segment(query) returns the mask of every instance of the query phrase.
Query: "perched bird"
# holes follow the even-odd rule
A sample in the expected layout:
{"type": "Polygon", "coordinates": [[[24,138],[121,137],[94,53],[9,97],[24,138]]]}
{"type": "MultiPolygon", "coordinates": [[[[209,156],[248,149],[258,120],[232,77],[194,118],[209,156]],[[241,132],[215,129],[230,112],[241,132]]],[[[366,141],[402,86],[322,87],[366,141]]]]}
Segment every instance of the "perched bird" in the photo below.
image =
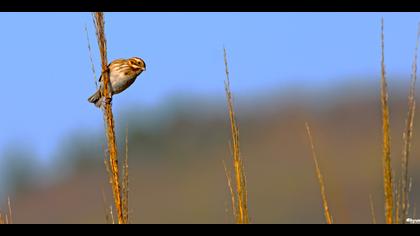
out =
{"type": "MultiPolygon", "coordinates": [[[[129,87],[136,79],[142,72],[146,70],[146,66],[144,61],[140,58],[136,57],[133,57],[129,59],[118,59],[111,62],[108,66],[109,77],[110,83],[110,91],[112,95],[120,93],[129,87]]],[[[102,75],[99,79],[100,87],[93,95],[88,98],[88,101],[92,103],[97,107],[101,107],[103,103],[104,93],[104,85],[102,75]]]]}

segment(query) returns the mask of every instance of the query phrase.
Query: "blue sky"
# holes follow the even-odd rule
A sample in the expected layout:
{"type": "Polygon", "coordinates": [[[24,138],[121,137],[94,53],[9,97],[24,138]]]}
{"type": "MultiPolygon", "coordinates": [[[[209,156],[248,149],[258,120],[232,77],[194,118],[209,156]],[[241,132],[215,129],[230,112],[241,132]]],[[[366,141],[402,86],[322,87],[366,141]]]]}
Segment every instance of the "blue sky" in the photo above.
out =
{"type": "MultiPolygon", "coordinates": [[[[416,13],[107,13],[105,17],[109,60],[134,56],[142,57],[147,63],[148,69],[133,86],[113,100],[116,113],[128,104],[154,107],[167,103],[175,94],[193,94],[209,98],[224,97],[223,83],[224,77],[222,46],[227,47],[232,78],[232,86],[236,96],[247,96],[263,93],[274,88],[283,89],[292,86],[321,90],[345,82],[346,78],[356,75],[380,75],[380,18],[385,17],[387,73],[409,75],[417,28],[420,14],[416,13]]],[[[80,130],[96,132],[103,129],[102,117],[99,111],[85,100],[96,90],[90,66],[85,29],[87,24],[97,72],[99,69],[99,54],[90,13],[0,13],[0,60],[2,88],[0,95],[1,112],[0,121],[0,156],[8,146],[22,143],[30,148],[45,161],[57,150],[57,146],[67,134],[80,130]]],[[[379,77],[371,76],[370,80],[375,81],[379,77]]]]}

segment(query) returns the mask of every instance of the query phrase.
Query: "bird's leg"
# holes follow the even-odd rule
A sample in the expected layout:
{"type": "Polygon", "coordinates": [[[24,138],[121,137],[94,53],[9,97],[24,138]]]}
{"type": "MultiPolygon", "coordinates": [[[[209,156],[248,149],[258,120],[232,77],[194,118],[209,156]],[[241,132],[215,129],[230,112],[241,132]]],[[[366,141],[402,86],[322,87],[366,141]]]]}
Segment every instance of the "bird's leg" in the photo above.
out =
{"type": "Polygon", "coordinates": [[[102,74],[107,73],[109,73],[109,67],[107,66],[106,68],[102,70],[102,74]]]}
{"type": "Polygon", "coordinates": [[[111,97],[105,98],[105,102],[108,104],[111,104],[112,100],[112,95],[111,97]]]}

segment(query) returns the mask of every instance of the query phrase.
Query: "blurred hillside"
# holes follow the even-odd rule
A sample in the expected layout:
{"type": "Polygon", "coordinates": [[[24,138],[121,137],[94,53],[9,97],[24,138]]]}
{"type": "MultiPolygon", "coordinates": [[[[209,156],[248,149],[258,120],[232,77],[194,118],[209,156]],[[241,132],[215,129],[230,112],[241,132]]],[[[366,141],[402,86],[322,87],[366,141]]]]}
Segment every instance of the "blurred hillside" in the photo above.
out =
{"type": "MultiPolygon", "coordinates": [[[[347,85],[323,92],[295,88],[285,92],[276,91],[258,96],[234,96],[241,137],[241,152],[244,160],[248,184],[249,206],[252,223],[323,223],[324,219],[319,188],[304,126],[305,120],[310,123],[324,176],[331,210],[336,223],[370,223],[369,193],[373,196],[378,221],[383,221],[383,214],[380,103],[379,84],[347,85]]],[[[230,131],[224,98],[208,100],[197,97],[176,96],[162,108],[152,110],[133,106],[117,112],[116,117],[120,156],[124,155],[124,145],[125,131],[128,126],[130,181],[130,198],[131,218],[133,223],[232,223],[230,200],[222,160],[230,164],[229,141],[230,131]]],[[[6,160],[8,194],[11,194],[15,223],[105,223],[103,190],[109,205],[112,200],[103,163],[104,153],[104,134],[79,129],[66,138],[56,155],[56,165],[47,168],[36,166],[34,158],[29,152],[22,152],[20,147],[12,147],[10,152],[4,154],[6,160]]],[[[394,170],[398,174],[402,143],[402,134],[407,108],[408,78],[406,83],[390,84],[392,147],[394,170]]],[[[416,187],[420,182],[420,163],[419,158],[420,125],[416,115],[410,172],[413,178],[413,196],[418,196],[416,187]]],[[[103,121],[98,111],[98,123],[103,121]]],[[[417,197],[414,202],[419,205],[420,201],[417,197]]]]}

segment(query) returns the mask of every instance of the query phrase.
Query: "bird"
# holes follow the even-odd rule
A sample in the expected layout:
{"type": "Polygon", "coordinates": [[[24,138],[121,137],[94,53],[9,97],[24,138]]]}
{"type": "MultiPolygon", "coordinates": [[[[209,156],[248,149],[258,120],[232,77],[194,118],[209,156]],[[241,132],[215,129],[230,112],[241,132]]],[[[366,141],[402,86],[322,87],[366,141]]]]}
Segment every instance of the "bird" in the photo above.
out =
{"type": "Polygon", "coordinates": [[[89,102],[94,104],[98,108],[102,107],[104,94],[104,83],[102,77],[103,73],[109,73],[109,79],[111,98],[112,95],[120,93],[127,89],[129,86],[133,84],[136,79],[142,72],[146,70],[146,65],[143,59],[137,57],[133,57],[128,59],[117,59],[113,61],[109,64],[107,68],[101,75],[99,79],[100,85],[99,89],[92,95],[88,99],[89,102]]]}

